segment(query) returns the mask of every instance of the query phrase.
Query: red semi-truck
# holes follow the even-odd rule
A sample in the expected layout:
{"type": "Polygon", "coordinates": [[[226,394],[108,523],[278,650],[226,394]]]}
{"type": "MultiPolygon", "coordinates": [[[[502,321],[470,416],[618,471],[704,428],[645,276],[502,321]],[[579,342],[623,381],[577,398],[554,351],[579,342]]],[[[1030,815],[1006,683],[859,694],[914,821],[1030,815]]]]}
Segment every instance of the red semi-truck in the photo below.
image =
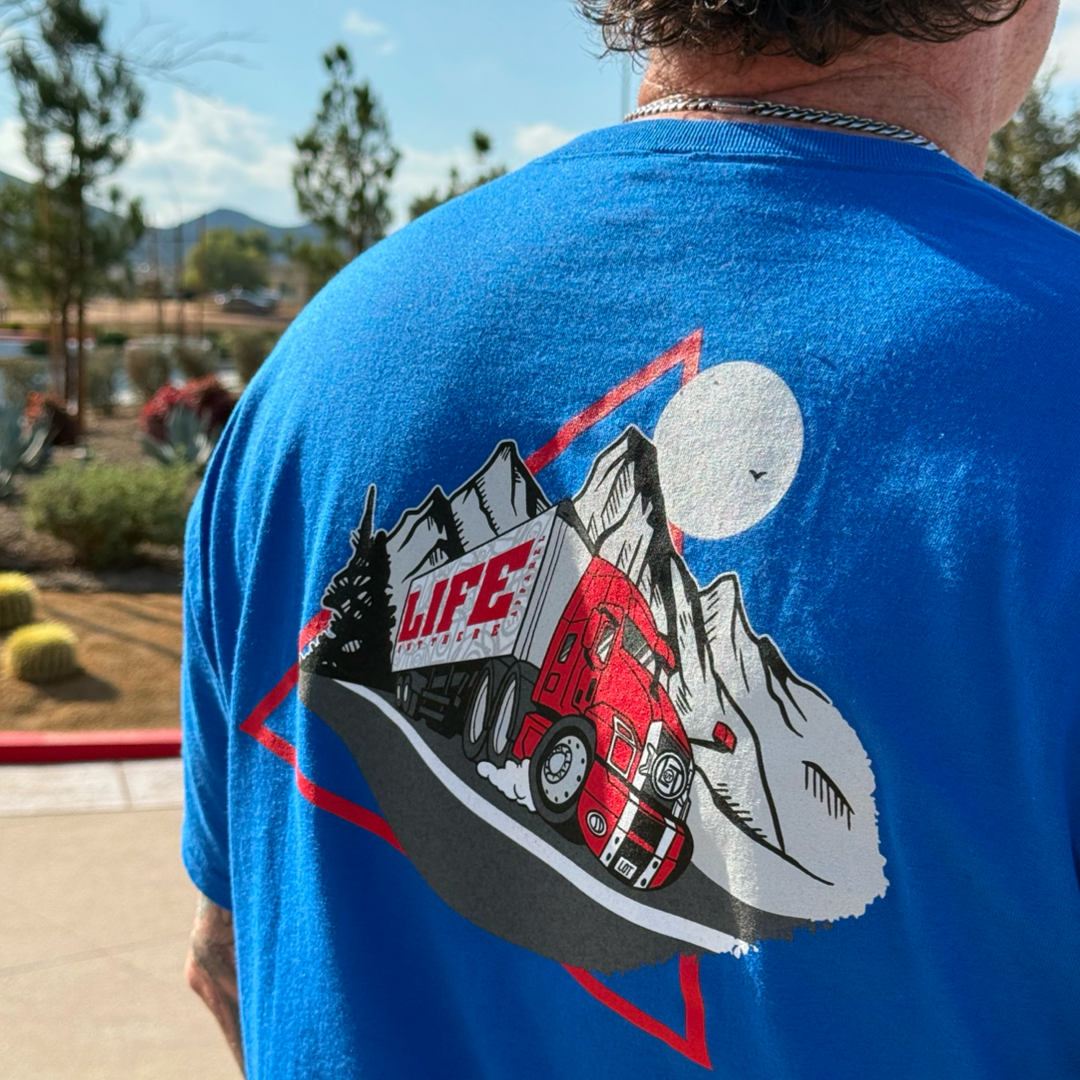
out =
{"type": "Polygon", "coordinates": [[[571,502],[563,502],[456,559],[408,582],[393,648],[397,706],[406,716],[461,739],[466,757],[498,767],[527,763],[529,802],[540,817],[572,839],[584,842],[605,868],[622,883],[638,889],[655,889],[674,880],[691,859],[692,839],[686,825],[694,765],[690,745],[668,695],[667,684],[676,662],[642,594],[620,569],[590,552],[571,502]]]}

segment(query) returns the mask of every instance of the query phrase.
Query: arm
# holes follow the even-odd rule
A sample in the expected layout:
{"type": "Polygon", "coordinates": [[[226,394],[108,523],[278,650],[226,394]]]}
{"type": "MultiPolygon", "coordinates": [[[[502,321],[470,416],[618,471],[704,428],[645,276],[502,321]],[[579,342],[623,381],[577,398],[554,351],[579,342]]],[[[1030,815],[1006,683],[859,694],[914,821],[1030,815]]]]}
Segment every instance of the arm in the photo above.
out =
{"type": "Polygon", "coordinates": [[[240,1029],[237,981],[232,913],[200,895],[190,946],[185,965],[185,973],[188,984],[205,1002],[217,1020],[242,1070],[244,1066],[240,1029]]]}

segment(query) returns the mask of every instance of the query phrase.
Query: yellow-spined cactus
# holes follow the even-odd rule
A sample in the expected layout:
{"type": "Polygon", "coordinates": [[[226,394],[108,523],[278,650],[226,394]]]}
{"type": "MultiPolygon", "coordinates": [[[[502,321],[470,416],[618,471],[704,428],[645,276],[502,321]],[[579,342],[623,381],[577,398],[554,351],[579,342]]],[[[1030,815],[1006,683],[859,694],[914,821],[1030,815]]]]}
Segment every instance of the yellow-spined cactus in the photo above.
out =
{"type": "Polygon", "coordinates": [[[0,573],[0,634],[33,621],[36,595],[36,589],[31,579],[27,575],[16,573],[0,573]]]}
{"type": "Polygon", "coordinates": [[[61,623],[46,622],[24,626],[14,631],[7,640],[3,655],[3,668],[6,674],[20,680],[35,683],[53,682],[72,676],[79,671],[75,650],[76,640],[71,630],[61,623]]]}

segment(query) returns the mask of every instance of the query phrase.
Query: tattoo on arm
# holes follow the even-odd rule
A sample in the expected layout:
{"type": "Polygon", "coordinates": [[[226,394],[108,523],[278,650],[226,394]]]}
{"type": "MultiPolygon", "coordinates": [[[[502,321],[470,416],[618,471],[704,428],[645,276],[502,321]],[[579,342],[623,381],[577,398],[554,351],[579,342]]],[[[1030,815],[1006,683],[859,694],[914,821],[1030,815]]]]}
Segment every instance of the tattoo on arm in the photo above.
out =
{"type": "Polygon", "coordinates": [[[233,920],[232,913],[200,894],[185,971],[189,985],[205,1002],[216,1018],[242,1070],[244,1065],[241,1040],[233,920]]]}

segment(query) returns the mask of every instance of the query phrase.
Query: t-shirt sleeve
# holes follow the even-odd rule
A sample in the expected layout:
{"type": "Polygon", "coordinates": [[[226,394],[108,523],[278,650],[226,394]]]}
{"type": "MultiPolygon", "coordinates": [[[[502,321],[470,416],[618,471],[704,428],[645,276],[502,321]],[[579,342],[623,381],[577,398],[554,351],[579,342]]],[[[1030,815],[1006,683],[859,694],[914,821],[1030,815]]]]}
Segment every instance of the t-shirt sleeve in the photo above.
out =
{"type": "Polygon", "coordinates": [[[184,595],[184,642],[181,681],[181,700],[184,788],[184,810],[181,846],[183,862],[193,882],[203,894],[220,906],[232,910],[228,836],[228,730],[226,700],[215,658],[210,581],[207,564],[206,535],[203,525],[205,483],[189,517],[185,554],[184,595]]]}

